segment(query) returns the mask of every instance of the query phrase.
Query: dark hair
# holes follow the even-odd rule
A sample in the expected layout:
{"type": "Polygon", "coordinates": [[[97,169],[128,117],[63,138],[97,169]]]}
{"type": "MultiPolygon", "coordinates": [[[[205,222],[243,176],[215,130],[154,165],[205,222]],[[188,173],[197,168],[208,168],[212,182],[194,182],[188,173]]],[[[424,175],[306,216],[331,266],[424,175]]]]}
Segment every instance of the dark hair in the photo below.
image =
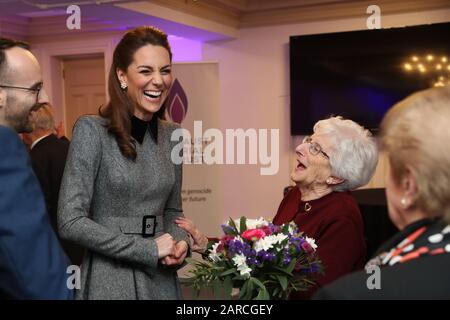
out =
{"type": "MultiPolygon", "coordinates": [[[[141,26],[126,33],[114,50],[113,59],[109,74],[108,85],[109,101],[104,107],[100,107],[99,112],[100,116],[109,120],[107,127],[109,133],[115,136],[121,152],[124,156],[135,161],[137,155],[134,143],[131,137],[131,117],[133,116],[135,107],[134,102],[130,99],[125,91],[121,89],[119,80],[116,73],[117,69],[125,71],[132,62],[135,52],[142,47],[149,44],[164,47],[168,51],[171,62],[172,58],[172,54],[167,35],[162,31],[157,28],[148,26],[141,26]]],[[[154,116],[164,119],[165,105],[165,101],[163,105],[160,109],[154,116]]]]}
{"type": "Polygon", "coordinates": [[[31,50],[30,49],[29,45],[25,42],[17,40],[6,38],[0,38],[0,81],[4,81],[7,73],[7,64],[5,50],[15,47],[19,47],[27,50],[31,50]]]}

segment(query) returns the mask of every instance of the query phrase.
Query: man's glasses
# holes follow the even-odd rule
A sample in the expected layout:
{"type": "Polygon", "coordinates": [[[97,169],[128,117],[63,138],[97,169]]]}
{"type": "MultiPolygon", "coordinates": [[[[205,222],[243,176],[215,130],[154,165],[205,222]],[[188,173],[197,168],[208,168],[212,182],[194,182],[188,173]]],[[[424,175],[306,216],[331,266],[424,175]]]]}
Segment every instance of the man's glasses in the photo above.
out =
{"type": "Polygon", "coordinates": [[[304,138],[302,143],[306,143],[309,144],[309,152],[313,155],[318,155],[320,152],[325,158],[329,159],[329,156],[323,151],[321,146],[317,143],[312,141],[312,140],[311,136],[307,136],[304,138]]]}
{"type": "Polygon", "coordinates": [[[31,88],[15,86],[4,85],[0,85],[1,88],[5,88],[14,89],[24,90],[36,93],[36,104],[38,101],[39,95],[42,88],[43,88],[43,84],[41,83],[35,87],[31,87],[31,88]]]}

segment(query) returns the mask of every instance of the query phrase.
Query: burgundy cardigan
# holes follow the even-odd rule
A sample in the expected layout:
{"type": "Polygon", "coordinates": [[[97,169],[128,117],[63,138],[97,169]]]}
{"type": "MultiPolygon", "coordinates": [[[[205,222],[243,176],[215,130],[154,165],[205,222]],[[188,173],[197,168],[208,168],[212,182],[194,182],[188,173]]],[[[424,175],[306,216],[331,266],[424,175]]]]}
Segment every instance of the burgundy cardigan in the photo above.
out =
{"type": "Polygon", "coordinates": [[[310,211],[305,210],[306,203],[301,200],[301,192],[296,186],[290,190],[281,203],[272,223],[280,225],[294,220],[299,228],[306,236],[314,238],[318,246],[317,253],[324,266],[325,275],[316,277],[317,286],[313,287],[306,293],[293,293],[291,298],[296,299],[309,298],[319,288],[334,281],[344,275],[363,268],[366,256],[366,246],[364,236],[364,228],[362,218],[357,203],[349,192],[333,192],[321,198],[307,202],[310,206],[310,211]]]}

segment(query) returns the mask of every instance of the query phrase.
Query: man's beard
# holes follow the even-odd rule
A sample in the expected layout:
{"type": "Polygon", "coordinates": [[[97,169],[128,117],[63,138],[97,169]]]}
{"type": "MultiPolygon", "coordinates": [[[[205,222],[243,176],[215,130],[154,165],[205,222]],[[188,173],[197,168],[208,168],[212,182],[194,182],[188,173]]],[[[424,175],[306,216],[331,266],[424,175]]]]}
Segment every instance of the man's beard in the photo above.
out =
{"type": "Polygon", "coordinates": [[[9,126],[14,129],[18,133],[30,133],[33,131],[33,127],[30,121],[30,115],[32,110],[36,110],[38,108],[38,104],[34,104],[31,108],[26,108],[20,107],[20,101],[14,97],[7,96],[6,102],[5,119],[9,126]]]}

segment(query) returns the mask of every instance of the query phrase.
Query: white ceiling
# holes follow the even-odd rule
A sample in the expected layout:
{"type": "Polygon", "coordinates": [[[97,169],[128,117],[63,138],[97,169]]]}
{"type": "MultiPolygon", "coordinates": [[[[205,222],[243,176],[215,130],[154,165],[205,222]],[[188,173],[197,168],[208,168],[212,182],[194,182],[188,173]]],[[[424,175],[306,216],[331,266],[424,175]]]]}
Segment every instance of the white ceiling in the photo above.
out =
{"type": "MultiPolygon", "coordinates": [[[[145,24],[156,25],[170,34],[202,41],[218,40],[237,36],[240,29],[268,25],[297,23],[330,19],[339,19],[364,15],[367,6],[374,2],[367,0],[78,0],[0,0],[0,29],[5,18],[18,17],[22,19],[32,19],[34,23],[58,17],[64,19],[67,7],[72,4],[80,5],[82,20],[94,22],[98,25],[104,25],[103,31],[114,30],[121,30],[145,24]]],[[[377,0],[384,14],[450,8],[450,0],[377,0]]]]}

